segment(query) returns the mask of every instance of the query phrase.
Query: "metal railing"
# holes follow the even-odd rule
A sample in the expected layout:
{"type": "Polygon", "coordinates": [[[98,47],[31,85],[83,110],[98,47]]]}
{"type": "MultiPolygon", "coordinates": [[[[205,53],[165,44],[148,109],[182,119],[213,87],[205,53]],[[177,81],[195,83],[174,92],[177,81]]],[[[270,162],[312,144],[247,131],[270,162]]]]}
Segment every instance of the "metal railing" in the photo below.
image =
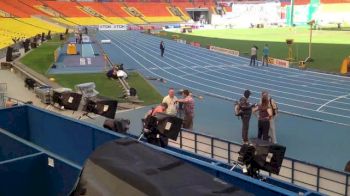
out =
{"type": "MultiPolygon", "coordinates": [[[[261,172],[262,174],[270,176],[274,178],[295,184],[303,187],[329,195],[350,195],[350,174],[330,169],[324,167],[285,157],[279,175],[276,175],[265,172],[261,172]]],[[[180,134],[177,141],[169,141],[170,146],[179,148],[217,160],[230,165],[238,160],[238,155],[241,145],[236,143],[202,134],[183,130],[180,134]]]]}

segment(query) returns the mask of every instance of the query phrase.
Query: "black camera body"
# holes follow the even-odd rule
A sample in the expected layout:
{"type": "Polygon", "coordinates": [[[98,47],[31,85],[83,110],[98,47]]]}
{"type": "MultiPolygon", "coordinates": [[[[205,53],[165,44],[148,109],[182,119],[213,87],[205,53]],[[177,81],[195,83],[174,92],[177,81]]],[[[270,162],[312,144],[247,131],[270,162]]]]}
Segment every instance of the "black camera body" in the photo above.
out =
{"type": "Polygon", "coordinates": [[[179,133],[181,131],[182,125],[182,119],[175,116],[164,114],[166,113],[158,113],[154,116],[149,116],[144,119],[144,129],[148,129],[148,132],[145,132],[145,138],[146,136],[148,142],[163,147],[167,146],[168,140],[168,138],[176,141],[179,133]]]}

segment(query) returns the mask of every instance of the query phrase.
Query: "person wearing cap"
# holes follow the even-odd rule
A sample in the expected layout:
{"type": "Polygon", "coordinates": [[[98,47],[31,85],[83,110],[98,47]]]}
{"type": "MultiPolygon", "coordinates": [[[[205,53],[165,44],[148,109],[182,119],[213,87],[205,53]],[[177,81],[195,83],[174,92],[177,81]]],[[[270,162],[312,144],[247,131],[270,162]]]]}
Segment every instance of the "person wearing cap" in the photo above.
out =
{"type": "Polygon", "coordinates": [[[249,123],[251,117],[252,111],[252,106],[249,102],[249,98],[251,94],[252,93],[248,90],[245,90],[244,92],[244,96],[240,98],[240,99],[235,105],[235,112],[237,117],[238,115],[241,119],[242,123],[242,139],[244,144],[247,144],[248,142],[249,123]]]}

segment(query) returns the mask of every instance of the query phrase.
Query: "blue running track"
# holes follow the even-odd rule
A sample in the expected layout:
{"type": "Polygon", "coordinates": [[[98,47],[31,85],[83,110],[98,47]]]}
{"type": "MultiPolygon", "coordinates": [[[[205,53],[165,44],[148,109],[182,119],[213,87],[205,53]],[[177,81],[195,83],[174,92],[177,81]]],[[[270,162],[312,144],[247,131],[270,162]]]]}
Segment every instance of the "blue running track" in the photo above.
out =
{"type": "MultiPolygon", "coordinates": [[[[287,154],[292,157],[342,170],[349,157],[347,152],[350,146],[347,140],[350,136],[350,78],[345,77],[295,69],[286,69],[273,66],[267,67],[248,67],[249,59],[238,57],[230,56],[210,51],[204,48],[197,48],[165,39],[165,57],[160,57],[159,44],[161,38],[147,35],[138,32],[126,31],[109,32],[105,31],[98,34],[98,39],[112,39],[112,44],[103,46],[114,63],[123,63],[127,69],[134,69],[146,76],[152,76],[162,78],[169,82],[165,85],[154,83],[161,92],[165,93],[168,86],[172,86],[176,88],[188,88],[196,94],[204,95],[204,101],[197,101],[196,110],[195,129],[219,137],[240,141],[240,122],[233,115],[233,101],[238,100],[244,90],[249,89],[253,92],[251,102],[258,102],[262,90],[267,90],[278,103],[281,114],[277,122],[277,128],[278,142],[287,146],[287,154]]],[[[250,137],[256,136],[256,121],[253,117],[251,122],[250,137]]]]}

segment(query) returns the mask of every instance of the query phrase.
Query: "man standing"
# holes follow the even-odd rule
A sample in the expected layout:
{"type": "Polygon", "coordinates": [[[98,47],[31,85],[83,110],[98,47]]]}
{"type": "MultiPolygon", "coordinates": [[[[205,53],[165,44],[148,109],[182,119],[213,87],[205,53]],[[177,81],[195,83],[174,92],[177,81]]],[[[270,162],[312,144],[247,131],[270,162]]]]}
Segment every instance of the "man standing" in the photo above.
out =
{"type": "Polygon", "coordinates": [[[242,121],[242,139],[244,144],[248,144],[248,140],[249,122],[251,117],[252,111],[252,106],[249,102],[249,97],[251,94],[252,93],[248,90],[245,90],[244,95],[244,96],[240,98],[239,102],[237,102],[234,109],[235,109],[235,115],[240,117],[242,121]]]}
{"type": "Polygon", "coordinates": [[[254,45],[251,49],[251,55],[250,66],[253,66],[251,65],[255,66],[255,64],[257,57],[257,47],[255,46],[254,45]]]}
{"type": "Polygon", "coordinates": [[[161,57],[165,56],[164,55],[165,48],[164,43],[162,40],[160,43],[161,57]]]}
{"type": "Polygon", "coordinates": [[[176,105],[177,97],[175,96],[175,92],[173,88],[169,88],[168,95],[164,97],[162,103],[167,103],[168,107],[166,111],[166,115],[167,114],[171,115],[176,116],[177,112],[177,103],[176,105]]]}
{"type": "Polygon", "coordinates": [[[268,65],[269,51],[268,45],[266,43],[263,49],[263,54],[262,65],[263,67],[265,62],[267,67],[268,65]]]}
{"type": "Polygon", "coordinates": [[[184,128],[189,130],[193,130],[194,109],[194,100],[191,95],[189,91],[190,90],[184,90],[182,94],[183,94],[183,99],[180,99],[175,102],[183,103],[184,116],[183,127],[184,128]]]}
{"type": "Polygon", "coordinates": [[[270,107],[272,111],[272,115],[269,121],[270,121],[270,126],[268,134],[269,136],[270,141],[275,144],[277,143],[277,140],[275,126],[275,121],[278,111],[278,107],[276,101],[269,96],[267,91],[265,91],[264,90],[263,95],[268,96],[269,102],[269,107],[270,107]]]}

